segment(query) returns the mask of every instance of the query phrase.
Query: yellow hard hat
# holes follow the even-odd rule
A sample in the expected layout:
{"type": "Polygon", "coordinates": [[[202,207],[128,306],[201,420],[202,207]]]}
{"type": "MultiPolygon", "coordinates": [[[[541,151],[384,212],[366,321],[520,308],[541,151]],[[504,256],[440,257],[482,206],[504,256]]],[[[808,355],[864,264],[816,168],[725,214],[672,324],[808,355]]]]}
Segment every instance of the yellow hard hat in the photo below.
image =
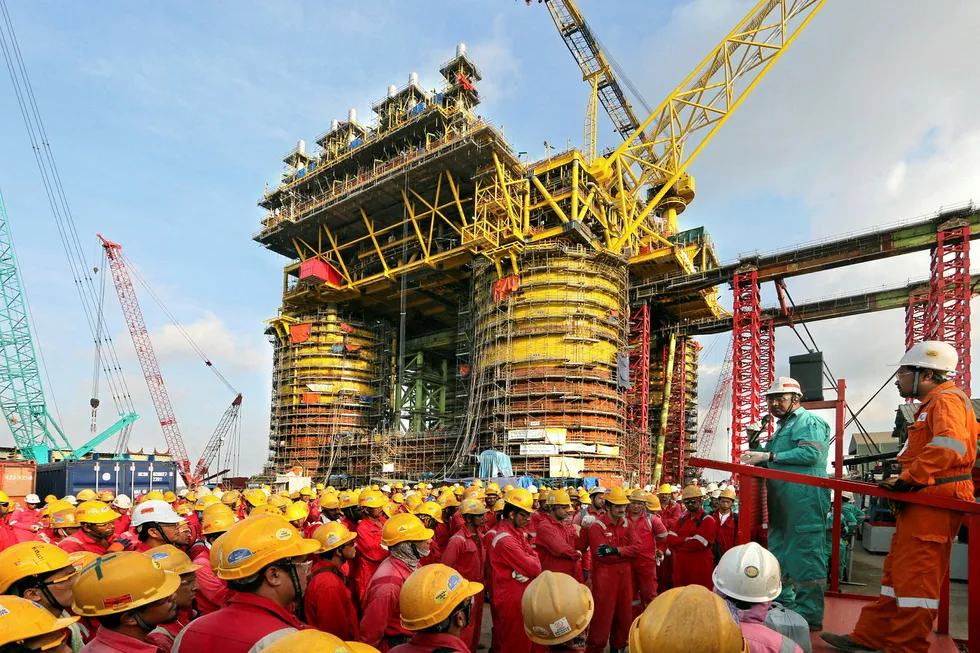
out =
{"type": "Polygon", "coordinates": [[[46,504],[49,504],[53,502],[58,500],[58,499],[55,495],[49,494],[45,496],[44,500],[46,504]]]}
{"type": "Polygon", "coordinates": [[[304,502],[300,501],[294,503],[286,508],[284,515],[287,521],[306,520],[309,515],[309,506],[304,502]]]}
{"type": "Polygon", "coordinates": [[[506,484],[502,489],[503,492],[506,493],[514,489],[514,486],[511,484],[506,484]]]}
{"type": "Polygon", "coordinates": [[[719,498],[727,498],[732,500],[736,500],[736,494],[733,488],[727,487],[720,492],[719,498]]]}
{"type": "Polygon", "coordinates": [[[472,486],[464,490],[463,495],[463,499],[472,498],[484,499],[486,495],[482,488],[472,486]]]}
{"type": "Polygon", "coordinates": [[[170,544],[160,545],[143,552],[162,567],[165,571],[169,571],[181,575],[196,572],[201,566],[194,564],[185,552],[170,544]]]}
{"type": "Polygon", "coordinates": [[[358,505],[358,497],[356,493],[352,491],[346,490],[341,492],[338,499],[340,508],[345,509],[353,507],[358,505]]]}
{"type": "Polygon", "coordinates": [[[230,528],[222,537],[222,544],[215,570],[216,576],[224,580],[233,580],[249,578],[266,566],[278,560],[308,555],[318,550],[321,546],[316,540],[306,539],[290,524],[279,517],[271,515],[264,515],[253,519],[249,519],[239,522],[230,528]]]}
{"type": "Polygon", "coordinates": [[[87,617],[98,617],[132,610],[174,594],[180,585],[180,577],[176,574],[165,570],[147,555],[135,552],[120,552],[104,555],[82,569],[74,583],[72,591],[73,597],[72,613],[87,617]]]}
{"type": "Polygon", "coordinates": [[[389,501],[384,505],[382,509],[387,518],[391,518],[393,516],[398,513],[398,505],[394,503],[389,501]]]}
{"type": "Polygon", "coordinates": [[[211,535],[225,532],[233,526],[237,521],[235,515],[229,511],[216,511],[211,514],[206,516],[202,523],[202,534],[207,535],[211,535]]]}
{"type": "Polygon", "coordinates": [[[437,523],[443,523],[442,515],[443,511],[442,507],[437,502],[429,501],[425,501],[416,509],[415,514],[418,515],[427,515],[433,518],[437,523]]]}
{"type": "Polygon", "coordinates": [[[619,487],[613,487],[605,496],[606,502],[615,505],[628,505],[629,500],[623,488],[619,487]]]}
{"type": "Polygon", "coordinates": [[[631,625],[629,636],[629,650],[633,653],[687,653],[695,651],[702,653],[749,653],[749,648],[738,625],[723,599],[701,585],[687,585],[666,591],[658,596],[631,625]]]}
{"type": "Polygon", "coordinates": [[[647,503],[650,495],[641,489],[637,489],[637,491],[635,491],[629,496],[629,501],[636,502],[647,503]]]}
{"type": "Polygon", "coordinates": [[[452,507],[458,507],[460,504],[454,493],[448,492],[443,494],[437,499],[437,503],[443,508],[452,507]]]}
{"type": "Polygon", "coordinates": [[[164,500],[168,503],[173,503],[177,501],[177,497],[175,493],[171,491],[166,491],[164,494],[164,500]]]}
{"type": "Polygon", "coordinates": [[[338,522],[330,522],[317,528],[313,535],[315,539],[319,542],[321,547],[318,553],[323,553],[328,552],[344,545],[352,541],[356,538],[357,534],[350,531],[342,524],[338,522]]]}
{"type": "Polygon", "coordinates": [[[215,514],[221,513],[234,516],[237,516],[236,512],[229,506],[225,504],[218,503],[207,506],[202,513],[202,520],[206,521],[211,516],[215,514]]]}
{"type": "Polygon", "coordinates": [[[358,500],[358,506],[370,508],[378,508],[383,507],[386,502],[386,499],[381,492],[375,489],[363,491],[358,500]]]}
{"type": "Polygon", "coordinates": [[[315,486],[315,487],[317,491],[321,491],[325,489],[325,485],[322,483],[317,483],[315,486]]]}
{"type": "Polygon", "coordinates": [[[79,527],[80,525],[77,520],[75,508],[69,507],[53,513],[49,519],[51,529],[72,528],[79,527]]]}
{"type": "Polygon", "coordinates": [[[405,487],[403,483],[399,481],[394,484],[394,489],[401,491],[405,487]]]}
{"type": "Polygon", "coordinates": [[[493,510],[495,513],[500,512],[504,509],[505,503],[503,499],[498,499],[493,506],[493,510]]]}
{"type": "Polygon", "coordinates": [[[252,509],[247,518],[251,518],[265,514],[270,514],[282,517],[283,513],[280,509],[273,505],[265,504],[256,507],[252,509]]]}
{"type": "Polygon", "coordinates": [[[483,481],[480,479],[475,479],[471,482],[471,486],[474,487],[482,488],[483,486],[483,481]]]}
{"type": "Polygon", "coordinates": [[[422,497],[418,494],[413,494],[405,498],[405,504],[408,509],[412,512],[416,512],[418,508],[423,502],[422,497]]]}
{"type": "Polygon", "coordinates": [[[374,647],[364,643],[359,642],[347,641],[345,644],[350,653],[380,653],[380,651],[374,647]]]}
{"type": "Polygon", "coordinates": [[[76,499],[80,502],[92,500],[97,500],[98,496],[93,490],[89,489],[83,489],[76,494],[76,499]]]}
{"type": "MultiPolygon", "coordinates": [[[[35,541],[16,543],[0,552],[0,594],[4,593],[17,582],[27,577],[40,575],[71,567],[69,554],[52,544],[35,541]]],[[[70,578],[66,577],[57,582],[70,578]]]]}
{"type": "Polygon", "coordinates": [[[446,620],[463,601],[482,592],[484,587],[481,583],[468,581],[454,569],[442,564],[437,563],[419,567],[405,581],[400,592],[399,601],[401,624],[406,630],[417,631],[432,627],[446,620]]]}
{"type": "Polygon", "coordinates": [[[268,498],[268,504],[276,507],[281,511],[292,502],[288,499],[279,495],[273,495],[268,498]]]}
{"type": "Polygon", "coordinates": [[[99,557],[96,553],[88,551],[77,551],[79,552],[69,553],[69,559],[71,564],[78,571],[95,561],[99,557]]]}
{"type": "Polygon", "coordinates": [[[646,504],[648,509],[652,511],[661,511],[662,507],[659,498],[656,494],[649,493],[646,500],[646,504]]]}
{"type": "Polygon", "coordinates": [[[344,641],[329,633],[310,628],[308,629],[295,631],[280,638],[262,649],[263,653],[348,653],[353,650],[344,641]]]}
{"type": "Polygon", "coordinates": [[[197,498],[196,493],[192,491],[188,491],[184,496],[183,499],[188,502],[192,503],[196,502],[197,498]]]}
{"type": "Polygon", "coordinates": [[[435,535],[432,530],[425,528],[421,521],[417,516],[409,514],[399,514],[386,521],[382,528],[382,545],[389,547],[408,541],[428,541],[435,535]]]}
{"type": "Polygon", "coordinates": [[[300,489],[300,496],[304,498],[311,497],[315,495],[314,491],[309,487],[304,487],[300,489]]]}
{"type": "Polygon", "coordinates": [[[703,498],[702,490],[698,486],[691,484],[683,488],[681,495],[682,500],[694,499],[696,498],[698,499],[703,498]]]}
{"type": "Polygon", "coordinates": [[[209,505],[220,504],[220,499],[213,495],[206,495],[202,496],[195,501],[195,511],[202,511],[206,509],[209,505]]]}
{"type": "Polygon", "coordinates": [[[21,643],[30,644],[33,650],[52,650],[64,641],[68,634],[65,630],[80,619],[76,616],[57,618],[39,604],[16,596],[0,596],[0,648],[10,644],[21,643]],[[34,647],[40,645],[40,649],[34,647]]]}
{"type": "Polygon", "coordinates": [[[105,503],[95,500],[81,502],[76,508],[76,522],[80,524],[84,523],[101,524],[107,523],[119,518],[120,514],[114,511],[105,503]]]}
{"type": "Polygon", "coordinates": [[[248,504],[254,507],[265,505],[268,503],[268,496],[260,489],[255,488],[246,491],[243,496],[248,504]]]}
{"type": "Polygon", "coordinates": [[[673,489],[670,484],[663,483],[657,490],[657,494],[663,495],[664,494],[668,494],[668,495],[673,493],[673,489]]]}
{"type": "Polygon", "coordinates": [[[488,512],[484,501],[477,498],[468,498],[463,500],[459,511],[461,515],[482,515],[488,512]]]}
{"type": "Polygon", "coordinates": [[[460,486],[452,488],[452,492],[457,498],[462,496],[465,490],[463,487],[460,486]]]}
{"type": "MultiPolygon", "coordinates": [[[[74,509],[74,506],[70,502],[56,499],[55,500],[47,504],[45,508],[48,512],[49,516],[54,514],[63,510],[74,509]]],[[[42,512],[42,516],[44,516],[44,512],[42,512]]]]}
{"type": "Polygon", "coordinates": [[[501,490],[498,484],[491,482],[486,488],[486,495],[500,495],[501,490]]]}
{"type": "Polygon", "coordinates": [[[227,492],[222,493],[221,498],[221,502],[226,505],[232,506],[236,506],[241,497],[240,492],[236,490],[226,491],[227,492]]]}
{"type": "Polygon", "coordinates": [[[552,506],[556,505],[561,506],[571,507],[571,500],[567,492],[562,489],[555,489],[547,493],[546,505],[552,506]]]}
{"type": "Polygon", "coordinates": [[[166,496],[162,491],[154,490],[149,492],[142,497],[143,500],[157,500],[166,501],[166,496]]]}
{"type": "Polygon", "coordinates": [[[186,516],[190,515],[193,511],[192,507],[187,504],[180,504],[175,510],[176,513],[181,516],[186,516]]]}
{"type": "Polygon", "coordinates": [[[288,493],[288,498],[294,501],[299,500],[303,497],[302,496],[299,491],[295,491],[288,493]]]}
{"type": "Polygon", "coordinates": [[[98,498],[102,501],[107,503],[112,501],[115,497],[113,491],[105,490],[100,493],[98,498]]]}
{"type": "Polygon", "coordinates": [[[507,492],[504,497],[504,502],[527,512],[533,512],[533,496],[527,489],[521,488],[516,488],[507,492]]]}
{"type": "Polygon", "coordinates": [[[340,504],[336,495],[327,493],[320,496],[318,502],[321,509],[339,509],[340,504]]]}
{"type": "Polygon", "coordinates": [[[547,646],[558,645],[573,639],[583,632],[588,627],[594,612],[594,600],[590,589],[564,573],[556,573],[545,570],[526,587],[522,600],[522,609],[525,631],[529,639],[536,644],[547,646]]]}
{"type": "Polygon", "coordinates": [[[399,492],[394,494],[391,498],[392,503],[401,504],[405,503],[405,496],[399,492]]]}
{"type": "Polygon", "coordinates": [[[372,484],[370,487],[371,490],[376,491],[380,491],[380,486],[377,484],[372,484]]]}

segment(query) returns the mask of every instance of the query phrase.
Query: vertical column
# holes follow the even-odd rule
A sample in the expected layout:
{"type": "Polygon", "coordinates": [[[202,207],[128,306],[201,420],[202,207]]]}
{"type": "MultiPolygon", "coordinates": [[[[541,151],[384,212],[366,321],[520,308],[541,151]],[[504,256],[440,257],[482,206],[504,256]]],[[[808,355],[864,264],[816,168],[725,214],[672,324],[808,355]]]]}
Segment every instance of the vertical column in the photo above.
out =
{"type": "Polygon", "coordinates": [[[629,348],[630,388],[627,397],[627,421],[626,430],[629,435],[627,441],[636,442],[637,451],[626,451],[627,456],[633,454],[638,462],[639,480],[642,485],[650,476],[649,407],[650,371],[650,308],[647,302],[631,313],[629,327],[629,348]]]}
{"type": "Polygon", "coordinates": [[[955,347],[959,356],[959,361],[954,380],[957,386],[970,396],[971,374],[970,300],[972,296],[969,253],[970,247],[970,226],[960,224],[941,225],[937,235],[937,243],[932,255],[930,295],[925,317],[925,338],[948,342],[955,347]]]}
{"type": "Polygon", "coordinates": [[[760,384],[761,351],[760,342],[760,305],[757,272],[754,268],[736,272],[733,282],[734,299],[733,308],[733,366],[732,389],[732,422],[731,433],[733,462],[739,461],[745,439],[745,428],[760,417],[760,395],[762,391],[760,384]]]}
{"type": "Polygon", "coordinates": [[[683,484],[684,472],[687,453],[686,430],[688,357],[689,351],[687,337],[677,338],[668,409],[667,432],[665,459],[665,478],[674,483],[683,484]]]}

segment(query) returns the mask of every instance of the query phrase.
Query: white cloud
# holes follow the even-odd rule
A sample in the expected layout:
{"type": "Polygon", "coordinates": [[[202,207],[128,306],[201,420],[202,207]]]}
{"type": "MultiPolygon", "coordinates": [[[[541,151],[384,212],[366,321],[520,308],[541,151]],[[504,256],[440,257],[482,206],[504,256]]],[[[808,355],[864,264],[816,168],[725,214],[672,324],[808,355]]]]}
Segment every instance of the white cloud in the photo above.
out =
{"type": "MultiPolygon", "coordinates": [[[[183,326],[183,330],[190,338],[207,356],[209,360],[223,372],[248,372],[268,369],[271,359],[270,348],[262,346],[261,336],[250,332],[248,336],[232,330],[218,316],[208,313],[204,318],[183,326]]],[[[178,328],[171,323],[150,331],[150,337],[159,360],[184,363],[191,361],[200,361],[203,367],[203,362],[178,328]]]]}
{"type": "Polygon", "coordinates": [[[898,193],[906,178],[908,167],[905,161],[900,161],[893,166],[886,179],[885,184],[885,188],[889,195],[893,195],[898,193]]]}

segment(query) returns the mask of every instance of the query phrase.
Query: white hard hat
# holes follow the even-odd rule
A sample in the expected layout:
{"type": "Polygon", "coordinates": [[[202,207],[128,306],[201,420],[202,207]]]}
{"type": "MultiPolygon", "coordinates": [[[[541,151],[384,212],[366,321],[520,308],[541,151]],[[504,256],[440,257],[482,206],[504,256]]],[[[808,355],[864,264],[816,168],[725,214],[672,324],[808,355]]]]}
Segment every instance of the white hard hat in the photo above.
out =
{"type": "Polygon", "coordinates": [[[183,488],[177,492],[177,496],[182,498],[186,496],[186,493],[187,495],[189,491],[187,488],[183,488]]]}
{"type": "Polygon", "coordinates": [[[126,494],[121,494],[116,497],[112,503],[112,505],[116,506],[122,509],[127,510],[132,507],[132,501],[126,494]]]}
{"type": "Polygon", "coordinates": [[[590,496],[593,496],[597,494],[603,494],[605,493],[605,489],[597,485],[592,488],[589,492],[590,496]]]}
{"type": "Polygon", "coordinates": [[[651,485],[647,485],[643,488],[645,492],[650,492],[653,490],[653,486],[651,485]]]}
{"type": "Polygon", "coordinates": [[[184,519],[175,512],[170,504],[165,501],[159,500],[146,500],[138,505],[133,515],[131,525],[135,528],[147,523],[172,524],[180,523],[184,519]]]}
{"type": "Polygon", "coordinates": [[[719,487],[718,484],[712,482],[708,484],[706,488],[709,493],[711,493],[719,491],[719,487]]]}
{"type": "Polygon", "coordinates": [[[386,484],[381,487],[381,491],[386,493],[391,492],[391,488],[390,485],[386,484]]]}
{"type": "Polygon", "coordinates": [[[780,565],[774,555],[757,543],[752,542],[747,544],[733,547],[724,554],[713,572],[712,579],[716,589],[726,595],[735,599],[752,603],[762,603],[776,599],[782,590],[780,565]]]}
{"type": "Polygon", "coordinates": [[[33,493],[26,495],[25,499],[25,503],[42,503],[38,495],[33,493]]]}
{"type": "Polygon", "coordinates": [[[898,366],[903,366],[928,369],[946,372],[952,372],[956,370],[958,363],[958,355],[954,347],[948,343],[940,341],[923,341],[913,345],[905,354],[899,362],[898,366]]]}
{"type": "Polygon", "coordinates": [[[779,394],[796,394],[802,397],[802,390],[800,384],[794,379],[790,377],[778,377],[765,393],[765,396],[779,394]]]}
{"type": "Polygon", "coordinates": [[[203,496],[208,496],[212,494],[211,490],[205,486],[202,485],[195,489],[195,495],[198,499],[203,496]]]}
{"type": "Polygon", "coordinates": [[[535,485],[531,485],[527,487],[527,490],[532,494],[537,493],[538,489],[535,485]]]}
{"type": "Polygon", "coordinates": [[[76,497],[73,495],[66,495],[63,500],[69,503],[74,506],[76,506],[78,502],[77,501],[76,497]]]}
{"type": "Polygon", "coordinates": [[[854,496],[852,492],[848,491],[843,491],[841,495],[843,499],[847,499],[852,501],[854,500],[854,496]]]}

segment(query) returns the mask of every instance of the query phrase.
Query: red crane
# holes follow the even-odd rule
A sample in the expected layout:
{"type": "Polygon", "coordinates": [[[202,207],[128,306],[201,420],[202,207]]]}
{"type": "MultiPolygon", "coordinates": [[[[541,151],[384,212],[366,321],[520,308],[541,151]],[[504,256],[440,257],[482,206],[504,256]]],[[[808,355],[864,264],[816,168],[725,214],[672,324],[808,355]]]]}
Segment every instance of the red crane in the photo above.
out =
{"type": "MultiPolygon", "coordinates": [[[[238,394],[224,414],[209,441],[201,458],[193,470],[179,428],[176,417],[145,322],[122,250],[121,246],[97,234],[105,251],[115,287],[146,383],[170,453],[178,465],[178,471],[188,487],[194,487],[201,482],[225,436],[239,417],[242,395],[238,394]]],[[[230,384],[215,370],[221,380],[230,388],[230,384]]],[[[210,361],[205,358],[207,367],[214,369],[210,361]]]]}
{"type": "Polygon", "coordinates": [[[696,440],[696,454],[698,458],[710,458],[710,454],[722,414],[723,405],[731,387],[733,372],[733,342],[731,340],[720,372],[711,404],[697,433],[696,440]]]}

